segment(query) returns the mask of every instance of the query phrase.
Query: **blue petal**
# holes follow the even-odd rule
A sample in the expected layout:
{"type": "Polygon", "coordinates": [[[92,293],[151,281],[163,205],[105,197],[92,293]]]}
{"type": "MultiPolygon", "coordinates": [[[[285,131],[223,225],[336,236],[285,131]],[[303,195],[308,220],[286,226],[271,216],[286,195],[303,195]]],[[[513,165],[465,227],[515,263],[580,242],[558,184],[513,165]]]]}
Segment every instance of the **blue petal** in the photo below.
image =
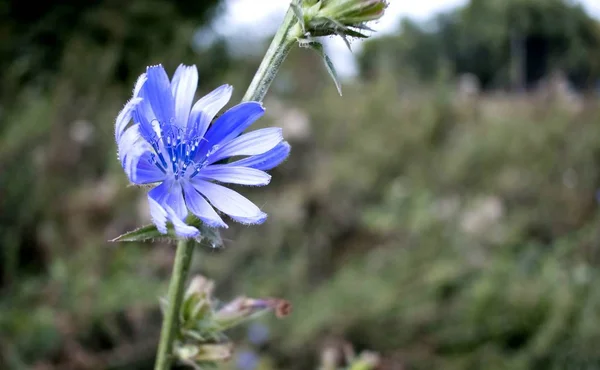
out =
{"type": "Polygon", "coordinates": [[[182,220],[187,216],[187,208],[185,211],[185,215],[181,216],[180,211],[174,209],[173,206],[177,207],[181,207],[180,201],[184,206],[181,186],[173,181],[166,181],[151,190],[148,194],[151,216],[154,223],[159,231],[163,234],[167,232],[166,225],[167,220],[171,221],[177,235],[184,237],[194,237],[200,232],[195,228],[185,224],[182,220]],[[181,201],[178,200],[180,196],[181,201]]]}
{"type": "Polygon", "coordinates": [[[169,219],[173,225],[175,232],[178,236],[188,238],[195,237],[199,234],[199,230],[192,226],[188,225],[181,219],[179,217],[173,209],[167,206],[166,209],[169,219]]]}
{"type": "Polygon", "coordinates": [[[167,233],[167,229],[166,225],[167,219],[167,213],[165,209],[148,194],[149,208],[152,221],[155,225],[160,233],[165,234],[167,233]]]}
{"type": "Polygon", "coordinates": [[[171,179],[168,179],[148,192],[150,193],[148,194],[158,203],[166,209],[171,208],[180,219],[185,219],[188,213],[183,196],[181,185],[171,179]]]}
{"type": "Polygon", "coordinates": [[[238,222],[246,224],[260,224],[266,220],[267,215],[263,212],[255,205],[250,201],[236,192],[220,185],[197,179],[193,179],[192,183],[196,190],[206,197],[212,205],[238,222]]]}
{"type": "Polygon", "coordinates": [[[159,134],[155,130],[151,121],[147,119],[148,116],[140,113],[140,107],[144,104],[142,103],[138,104],[136,108],[132,113],[132,116],[135,123],[139,125],[139,131],[141,135],[147,142],[151,144],[153,143],[157,143],[159,138],[159,134]]]}
{"type": "Polygon", "coordinates": [[[272,149],[283,140],[282,129],[280,128],[266,128],[253,131],[249,133],[240,136],[228,142],[218,149],[208,157],[209,164],[213,163],[225,158],[242,155],[255,155],[262,154],[272,149]]]}
{"type": "Polygon", "coordinates": [[[115,136],[117,143],[118,143],[126,128],[132,118],[132,113],[135,109],[136,105],[140,103],[142,99],[138,97],[134,98],[127,102],[123,109],[120,111],[115,121],[115,136]]]}
{"type": "Polygon", "coordinates": [[[265,171],[273,168],[277,166],[287,158],[291,149],[290,145],[286,142],[282,142],[274,148],[265,153],[249,157],[227,164],[227,166],[243,166],[257,169],[265,171]]]}
{"type": "Polygon", "coordinates": [[[184,194],[186,203],[190,211],[206,224],[211,227],[222,227],[226,228],[228,227],[212,207],[197,191],[190,183],[184,183],[183,186],[184,194]]]}
{"type": "Polygon", "coordinates": [[[260,103],[254,102],[246,102],[235,106],[227,111],[214,122],[207,132],[201,146],[198,151],[197,157],[203,158],[210,149],[215,145],[224,143],[238,136],[248,127],[264,114],[264,109],[260,103]]]}
{"type": "Polygon", "coordinates": [[[138,97],[141,91],[143,86],[147,80],[147,78],[146,73],[144,73],[140,75],[136,81],[136,84],[134,85],[133,94],[132,96],[135,98],[136,97],[138,97]]]}
{"type": "Polygon", "coordinates": [[[196,66],[186,66],[182,64],[177,69],[174,75],[171,85],[172,95],[174,96],[175,104],[175,125],[182,127],[187,127],[188,119],[198,83],[198,72],[196,66]]]}
{"type": "Polygon", "coordinates": [[[192,109],[189,117],[188,130],[188,137],[203,137],[210,123],[218,112],[227,104],[231,97],[233,88],[229,85],[222,85],[196,102],[192,109]]]}
{"type": "Polygon", "coordinates": [[[140,92],[146,80],[146,74],[144,73],[138,77],[132,95],[132,99],[128,101],[117,117],[115,127],[115,135],[117,143],[118,143],[125,129],[130,121],[132,117],[132,112],[137,104],[141,102],[140,92]]]}
{"type": "Polygon", "coordinates": [[[136,165],[131,175],[130,180],[135,184],[139,184],[139,185],[152,183],[164,181],[167,175],[156,166],[152,162],[151,152],[146,152],[141,156],[140,156],[136,165]]]}
{"type": "Polygon", "coordinates": [[[139,124],[134,124],[125,131],[118,142],[118,154],[123,168],[130,180],[132,180],[135,169],[140,157],[151,150],[151,147],[141,135],[139,131],[139,124]]]}
{"type": "Polygon", "coordinates": [[[152,109],[148,96],[148,92],[143,88],[139,95],[143,100],[136,105],[132,115],[134,122],[140,124],[140,132],[145,139],[150,143],[156,143],[160,134],[160,129],[154,112],[152,109]]]}
{"type": "Polygon", "coordinates": [[[247,167],[243,167],[223,165],[214,165],[203,168],[197,176],[202,179],[220,181],[218,182],[237,184],[246,185],[263,186],[268,184],[271,180],[271,176],[265,172],[255,169],[247,167]]]}
{"type": "Polygon", "coordinates": [[[173,124],[172,120],[174,117],[174,110],[175,106],[169,79],[164,69],[161,65],[147,67],[147,80],[143,87],[144,95],[148,100],[156,117],[160,122],[161,126],[173,124]]]}

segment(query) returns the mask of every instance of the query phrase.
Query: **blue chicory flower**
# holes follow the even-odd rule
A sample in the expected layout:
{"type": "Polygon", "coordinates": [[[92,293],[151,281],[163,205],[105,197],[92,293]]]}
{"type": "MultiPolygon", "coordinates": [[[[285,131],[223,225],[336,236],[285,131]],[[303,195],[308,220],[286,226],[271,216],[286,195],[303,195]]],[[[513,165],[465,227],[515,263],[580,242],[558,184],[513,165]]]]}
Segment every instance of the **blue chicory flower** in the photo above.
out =
{"type": "Polygon", "coordinates": [[[121,164],[130,181],[134,184],[141,185],[159,183],[148,194],[151,217],[158,230],[165,235],[167,231],[167,220],[171,222],[177,235],[181,237],[195,237],[199,232],[196,228],[184,223],[189,211],[211,227],[228,227],[214,208],[243,224],[260,224],[268,217],[253,203],[238,193],[218,183],[225,183],[260,186],[267,185],[271,177],[265,171],[279,165],[290,153],[290,145],[283,140],[281,128],[266,128],[239,135],[264,114],[264,108],[259,102],[245,102],[235,106],[224,113],[211,124],[215,116],[227,103],[231,97],[232,86],[222,85],[192,105],[198,82],[197,67],[180,65],[170,82],[163,66],[149,66],[146,72],[139,77],[135,86],[132,99],[127,103],[116,119],[115,135],[121,164]],[[231,163],[221,163],[226,159],[235,156],[247,156],[231,163]]]}

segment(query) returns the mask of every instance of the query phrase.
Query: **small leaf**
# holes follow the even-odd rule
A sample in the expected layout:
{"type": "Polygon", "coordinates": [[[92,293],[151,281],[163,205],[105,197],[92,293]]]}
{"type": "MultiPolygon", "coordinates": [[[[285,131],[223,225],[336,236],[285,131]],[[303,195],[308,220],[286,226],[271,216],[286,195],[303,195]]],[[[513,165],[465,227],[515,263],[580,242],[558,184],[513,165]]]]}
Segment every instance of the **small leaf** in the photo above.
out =
{"type": "Polygon", "coordinates": [[[347,28],[345,31],[345,35],[347,36],[359,38],[368,38],[369,36],[355,30],[351,28],[347,28]]]}
{"type": "MultiPolygon", "coordinates": [[[[167,230],[170,232],[167,234],[162,234],[156,229],[155,225],[151,224],[139,228],[128,232],[116,238],[111,240],[111,242],[131,242],[140,241],[153,240],[159,238],[165,238],[169,236],[171,230],[167,230]]],[[[171,229],[171,227],[168,228],[171,229]]]]}
{"type": "MultiPolygon", "coordinates": [[[[163,234],[159,232],[154,224],[147,225],[126,233],[110,241],[112,242],[134,242],[160,240],[178,241],[179,237],[175,233],[173,226],[169,222],[167,229],[167,234],[163,234]]],[[[198,244],[212,248],[220,248],[223,244],[220,234],[218,229],[209,227],[196,217],[195,216],[191,216],[186,219],[188,224],[197,228],[201,233],[196,237],[194,239],[198,244]]]]}
{"type": "Polygon", "coordinates": [[[346,45],[348,49],[348,50],[352,52],[351,45],[348,39],[344,33],[338,32],[336,33],[342,38],[346,45]]]}
{"type": "Polygon", "coordinates": [[[376,32],[373,28],[369,27],[365,24],[361,24],[357,25],[354,25],[351,27],[355,28],[368,31],[375,32],[376,32]]]}
{"type": "Polygon", "coordinates": [[[332,62],[325,52],[321,43],[317,42],[310,42],[309,47],[316,51],[323,59],[325,65],[329,74],[333,80],[340,96],[342,96],[341,84],[340,83],[334,66],[332,62]]]}

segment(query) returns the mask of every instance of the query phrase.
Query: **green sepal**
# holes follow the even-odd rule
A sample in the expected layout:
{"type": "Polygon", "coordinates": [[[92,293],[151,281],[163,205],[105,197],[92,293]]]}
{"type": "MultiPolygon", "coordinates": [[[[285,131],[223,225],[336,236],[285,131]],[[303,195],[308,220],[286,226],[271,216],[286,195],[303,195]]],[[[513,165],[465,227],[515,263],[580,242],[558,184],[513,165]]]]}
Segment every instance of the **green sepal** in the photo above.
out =
{"type": "MultiPolygon", "coordinates": [[[[346,28],[343,32],[345,36],[360,38],[368,38],[369,36],[356,30],[352,28],[346,28]]],[[[370,30],[370,28],[363,28],[366,30],[370,30]]],[[[357,28],[360,29],[364,29],[362,28],[357,28]]]]}
{"type": "Polygon", "coordinates": [[[325,52],[322,44],[318,42],[309,42],[306,46],[316,51],[322,58],[329,74],[333,80],[335,84],[337,90],[340,96],[342,96],[341,84],[340,84],[338,76],[334,66],[331,60],[325,52]]]}
{"type": "MultiPolygon", "coordinates": [[[[133,242],[152,241],[163,240],[175,242],[180,239],[176,234],[174,229],[171,223],[167,223],[167,233],[165,234],[160,233],[154,224],[147,225],[123,234],[116,238],[111,240],[111,242],[133,242]]],[[[220,248],[223,244],[221,236],[218,229],[210,227],[203,223],[201,220],[194,216],[189,216],[186,221],[188,225],[196,227],[200,231],[199,235],[193,238],[194,241],[203,246],[207,246],[213,248],[220,248]]]]}

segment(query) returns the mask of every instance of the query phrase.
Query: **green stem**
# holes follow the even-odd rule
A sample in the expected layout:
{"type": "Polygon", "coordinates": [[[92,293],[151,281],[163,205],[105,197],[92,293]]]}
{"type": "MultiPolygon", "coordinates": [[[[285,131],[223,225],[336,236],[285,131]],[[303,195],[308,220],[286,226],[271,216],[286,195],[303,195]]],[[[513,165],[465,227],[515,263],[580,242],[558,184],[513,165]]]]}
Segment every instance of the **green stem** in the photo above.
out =
{"type": "Polygon", "coordinates": [[[178,242],[175,260],[168,292],[168,303],[162,325],[160,339],[155,366],[155,370],[168,370],[172,359],[173,344],[177,329],[180,308],[184,290],[184,285],[188,275],[193,253],[194,243],[183,239],[178,242]]]}
{"type": "Polygon", "coordinates": [[[242,100],[243,101],[262,101],[279,70],[281,65],[296,42],[296,38],[299,36],[299,26],[297,20],[291,7],[286,14],[284,19],[273,39],[253,79],[242,100]]]}
{"type": "MultiPolygon", "coordinates": [[[[173,270],[168,293],[168,304],[162,326],[158,351],[154,370],[168,370],[172,359],[173,344],[177,330],[180,308],[184,290],[184,286],[192,259],[193,244],[181,239],[178,244],[173,270]]],[[[299,36],[299,27],[292,8],[286,14],[284,19],[268,49],[252,81],[244,96],[242,101],[262,101],[285,59],[299,36]]]]}

